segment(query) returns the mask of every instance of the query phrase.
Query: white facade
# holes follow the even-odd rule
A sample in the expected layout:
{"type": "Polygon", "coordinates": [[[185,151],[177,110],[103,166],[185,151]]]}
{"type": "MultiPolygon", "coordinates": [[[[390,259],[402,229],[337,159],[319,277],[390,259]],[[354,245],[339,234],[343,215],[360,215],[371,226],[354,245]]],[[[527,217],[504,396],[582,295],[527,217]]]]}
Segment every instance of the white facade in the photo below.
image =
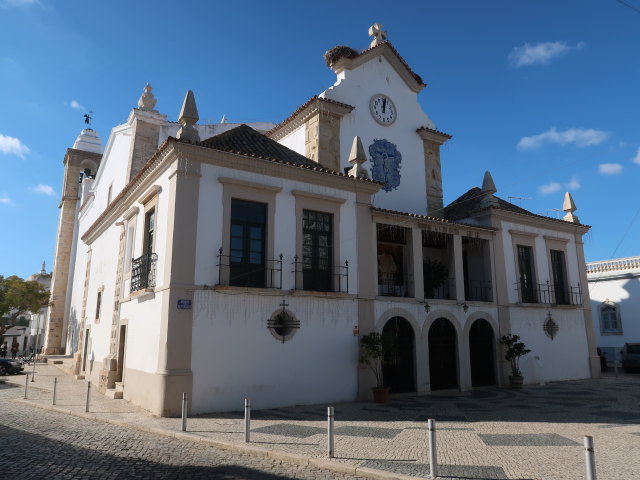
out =
{"type": "Polygon", "coordinates": [[[593,316],[593,329],[596,335],[597,346],[606,354],[607,360],[610,364],[616,359],[620,361],[620,353],[625,343],[640,343],[640,323],[637,312],[640,308],[640,257],[629,257],[604,261],[590,262],[586,264],[593,316]]]}
{"type": "MultiPolygon", "coordinates": [[[[179,124],[156,111],[149,85],[126,123],[113,128],[101,158],[95,179],[84,178],[77,192],[73,225],[59,223],[73,233],[71,260],[59,254],[56,269],[69,268],[63,341],[65,352],[74,354],[76,374],[90,378],[104,394],[121,396],[160,415],[177,415],[182,392],[189,392],[191,413],[240,409],[244,398],[251,398],[254,408],[353,400],[369,396],[373,378],[358,362],[360,337],[375,330],[389,341],[384,376],[392,391],[425,394],[433,390],[503,384],[509,375],[498,338],[507,333],[519,334],[533,353],[520,363],[527,383],[592,376],[595,353],[588,298],[579,286],[585,283],[581,236],[589,229],[573,220],[561,221],[533,215],[493,196],[496,188],[477,190],[464,210],[443,208],[439,147],[451,137],[437,130],[416,99],[424,85],[389,43],[383,43],[352,58],[335,60],[336,83],[275,128],[272,123],[200,125],[192,92],[186,96],[179,124]],[[523,276],[519,248],[526,246],[535,280],[535,297],[522,297],[523,276]],[[376,118],[371,99],[381,95],[395,110],[395,119],[384,126],[376,118]],[[362,163],[374,180],[340,172],[350,163],[362,163]],[[361,140],[366,158],[352,149],[361,140]],[[381,140],[382,154],[368,147],[381,140]]],[[[70,149],[66,169],[76,168],[92,150],[70,149]]],[[[54,351],[57,328],[51,320],[46,343],[54,351]]],[[[59,246],[68,238],[59,233],[59,246]]]]}

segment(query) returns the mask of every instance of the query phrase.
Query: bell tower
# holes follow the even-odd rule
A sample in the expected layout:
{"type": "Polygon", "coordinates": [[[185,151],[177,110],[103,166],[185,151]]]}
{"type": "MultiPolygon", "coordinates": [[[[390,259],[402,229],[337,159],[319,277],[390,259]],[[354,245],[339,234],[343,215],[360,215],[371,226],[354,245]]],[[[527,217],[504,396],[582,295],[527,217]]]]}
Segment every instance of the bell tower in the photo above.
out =
{"type": "Polygon", "coordinates": [[[65,343],[64,330],[66,305],[73,278],[73,267],[74,249],[77,237],[78,223],[78,212],[80,204],[79,191],[80,174],[87,176],[95,175],[100,164],[103,151],[100,139],[95,131],[89,127],[83,130],[76,140],[72,148],[68,148],[63,162],[64,168],[64,176],[56,241],[50,303],[48,310],[48,328],[45,333],[44,354],[65,354],[65,343]]]}

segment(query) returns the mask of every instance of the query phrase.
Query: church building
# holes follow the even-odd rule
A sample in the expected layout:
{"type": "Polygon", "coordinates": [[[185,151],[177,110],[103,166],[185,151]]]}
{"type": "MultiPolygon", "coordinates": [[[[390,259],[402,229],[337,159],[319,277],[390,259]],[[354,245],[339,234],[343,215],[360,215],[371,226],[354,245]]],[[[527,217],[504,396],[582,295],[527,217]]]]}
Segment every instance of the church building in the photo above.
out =
{"type": "Polygon", "coordinates": [[[382,333],[387,346],[383,376],[392,393],[428,394],[433,391],[505,384],[510,373],[499,340],[506,333],[518,334],[532,352],[520,362],[526,383],[583,378],[599,375],[581,237],[590,229],[579,222],[571,196],[566,193],[563,220],[537,215],[499,198],[491,175],[446,207],[443,203],[441,147],[453,137],[438,130],[417,101],[425,85],[375,24],[368,30],[373,41],[363,52],[342,45],[325,52],[325,62],[337,74],[335,84],[302,104],[283,122],[201,125],[194,93],[188,90],[176,124],[159,112],[149,84],[125,123],[113,128],[104,148],[95,130],[85,128],[67,153],[44,353],[73,355],[75,375],[91,380],[100,391],[115,398],[124,398],[161,416],[179,415],[182,392],[188,392],[191,413],[238,410],[248,397],[255,408],[370,399],[374,378],[359,362],[359,338],[373,331],[382,333]]]}

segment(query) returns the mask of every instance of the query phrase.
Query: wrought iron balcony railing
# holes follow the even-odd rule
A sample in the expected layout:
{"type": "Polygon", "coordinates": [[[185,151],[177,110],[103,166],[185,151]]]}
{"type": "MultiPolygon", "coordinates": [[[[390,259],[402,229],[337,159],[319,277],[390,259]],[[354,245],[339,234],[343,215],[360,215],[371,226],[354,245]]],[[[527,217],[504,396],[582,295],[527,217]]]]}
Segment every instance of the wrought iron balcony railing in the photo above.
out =
{"type": "Polygon", "coordinates": [[[581,285],[573,286],[562,284],[552,284],[548,282],[541,284],[527,284],[523,282],[518,282],[516,286],[519,302],[524,303],[536,303],[552,305],[582,305],[582,298],[581,285]]]}
{"type": "Polygon", "coordinates": [[[409,297],[409,274],[405,274],[395,273],[391,274],[387,273],[378,273],[378,295],[382,296],[409,297]]]}
{"type": "Polygon", "coordinates": [[[493,294],[492,285],[491,281],[487,280],[468,280],[467,290],[465,293],[466,300],[471,301],[476,301],[493,302],[493,294]]]}
{"type": "Polygon", "coordinates": [[[130,292],[132,293],[143,289],[156,287],[156,268],[157,256],[154,252],[149,254],[145,254],[138,258],[132,260],[131,281],[130,292]]]}
{"type": "Polygon", "coordinates": [[[443,279],[443,283],[439,286],[434,288],[429,289],[426,284],[426,279],[425,282],[425,290],[424,292],[425,298],[432,299],[448,300],[453,299],[453,297],[450,286],[450,280],[447,276],[447,278],[443,279]]]}
{"type": "Polygon", "coordinates": [[[282,289],[282,270],[283,256],[281,253],[277,259],[266,259],[264,263],[258,262],[254,263],[238,257],[224,254],[220,247],[218,257],[218,284],[228,286],[238,286],[254,288],[269,288],[282,289]]]}
{"type": "Polygon", "coordinates": [[[292,264],[295,277],[295,289],[300,290],[349,293],[349,263],[347,259],[344,265],[328,265],[324,269],[308,261],[302,260],[296,255],[292,264]]]}

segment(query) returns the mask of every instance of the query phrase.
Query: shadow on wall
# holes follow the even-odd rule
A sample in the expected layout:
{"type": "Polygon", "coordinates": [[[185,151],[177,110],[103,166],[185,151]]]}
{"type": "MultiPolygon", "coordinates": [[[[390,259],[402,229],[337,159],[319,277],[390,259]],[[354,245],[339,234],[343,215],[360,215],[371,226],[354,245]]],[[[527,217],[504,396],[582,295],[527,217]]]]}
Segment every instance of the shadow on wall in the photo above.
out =
{"type": "MultiPolygon", "coordinates": [[[[614,343],[616,346],[605,346],[597,345],[606,355],[608,365],[613,367],[613,362],[616,357],[620,361],[620,353],[625,342],[634,343],[640,343],[640,325],[637,321],[637,312],[640,305],[640,279],[635,275],[629,275],[622,277],[627,279],[626,283],[623,285],[623,289],[626,294],[626,298],[621,298],[617,295],[615,298],[607,297],[606,288],[606,280],[594,283],[590,289],[592,313],[595,333],[602,335],[602,320],[600,312],[600,308],[602,304],[607,298],[616,304],[618,309],[623,335],[607,335],[608,343],[614,343]],[[597,296],[599,300],[593,300],[593,295],[597,296]]],[[[602,343],[601,337],[597,343],[602,343]]]]}
{"type": "Polygon", "coordinates": [[[80,326],[78,321],[76,312],[75,308],[71,308],[69,316],[69,321],[67,335],[67,343],[70,350],[67,351],[67,354],[72,354],[76,352],[78,348],[79,340],[79,334],[80,326]]]}

